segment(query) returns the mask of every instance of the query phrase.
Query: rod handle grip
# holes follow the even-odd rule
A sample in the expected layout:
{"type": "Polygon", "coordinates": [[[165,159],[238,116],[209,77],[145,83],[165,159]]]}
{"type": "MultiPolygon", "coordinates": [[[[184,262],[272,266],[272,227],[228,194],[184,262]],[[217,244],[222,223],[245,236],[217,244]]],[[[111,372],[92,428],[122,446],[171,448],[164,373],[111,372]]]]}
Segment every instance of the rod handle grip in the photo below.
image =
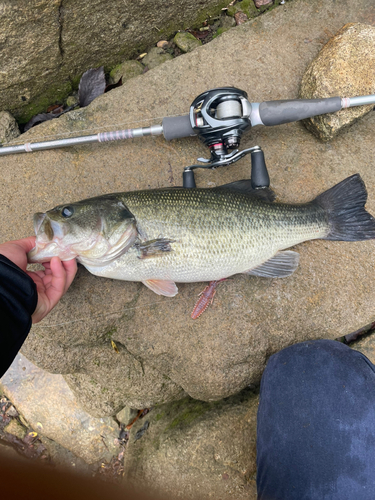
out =
{"type": "Polygon", "coordinates": [[[162,121],[163,133],[166,140],[170,140],[192,136],[196,136],[195,132],[191,126],[189,115],[182,115],[184,116],[170,117],[165,117],[162,121]]]}
{"type": "Polygon", "coordinates": [[[335,112],[341,109],[341,97],[330,97],[332,98],[310,99],[282,100],[274,101],[268,101],[264,102],[259,105],[259,115],[264,125],[269,126],[277,125],[297,121],[317,115],[335,112]]]}

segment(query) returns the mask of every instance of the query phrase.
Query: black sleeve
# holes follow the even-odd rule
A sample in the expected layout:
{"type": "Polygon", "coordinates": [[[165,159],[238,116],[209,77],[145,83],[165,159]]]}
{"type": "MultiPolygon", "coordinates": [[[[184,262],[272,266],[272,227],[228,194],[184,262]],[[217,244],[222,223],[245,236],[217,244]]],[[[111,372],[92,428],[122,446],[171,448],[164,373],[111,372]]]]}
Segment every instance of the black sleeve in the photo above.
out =
{"type": "Polygon", "coordinates": [[[31,317],[36,308],[38,297],[35,283],[26,273],[4,256],[0,254],[0,377],[4,374],[11,364],[26,338],[30,330],[32,322],[31,317]]]}

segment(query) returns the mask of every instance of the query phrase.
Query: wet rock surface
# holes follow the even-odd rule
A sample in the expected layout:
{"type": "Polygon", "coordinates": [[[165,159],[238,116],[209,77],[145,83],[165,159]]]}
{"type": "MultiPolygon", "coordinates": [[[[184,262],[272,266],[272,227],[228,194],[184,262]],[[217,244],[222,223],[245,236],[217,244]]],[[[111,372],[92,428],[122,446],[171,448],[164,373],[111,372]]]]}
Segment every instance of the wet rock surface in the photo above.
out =
{"type": "MultiPolygon", "coordinates": [[[[349,23],[337,32],[322,49],[306,70],[301,82],[300,97],[310,99],[332,97],[352,97],[371,94],[375,94],[375,26],[358,23],[349,23]]],[[[336,113],[330,113],[310,118],[304,121],[307,128],[324,141],[329,141],[344,129],[358,120],[374,109],[374,104],[365,106],[353,107],[349,109],[344,109],[336,113]]]]}
{"type": "Polygon", "coordinates": [[[16,138],[20,135],[20,131],[17,123],[15,119],[9,112],[5,111],[0,111],[0,144],[8,142],[16,138]]]}
{"type": "Polygon", "coordinates": [[[364,335],[350,345],[352,348],[361,352],[375,365],[375,341],[374,324],[372,329],[369,333],[364,335]]]}
{"type": "Polygon", "coordinates": [[[125,457],[124,468],[124,480],[126,484],[142,485],[149,491],[155,490],[164,495],[171,494],[172,498],[203,499],[209,498],[234,499],[256,499],[255,476],[256,472],[255,455],[256,418],[259,396],[247,389],[240,394],[219,402],[205,403],[188,398],[171,404],[158,406],[133,426],[125,457]]]}
{"type": "Polygon", "coordinates": [[[242,1],[234,3],[233,5],[229,5],[228,10],[228,14],[235,17],[237,13],[238,14],[244,14],[247,18],[251,18],[256,16],[259,15],[260,11],[256,6],[255,2],[251,0],[242,0],[242,1]]]}
{"type": "MultiPolygon", "coordinates": [[[[67,468],[71,468],[83,474],[93,475],[101,464],[88,464],[81,458],[59,444],[40,433],[32,429],[30,425],[7,397],[2,394],[0,396],[0,456],[3,458],[8,458],[26,459],[25,466],[27,466],[27,461],[36,461],[40,464],[44,464],[48,466],[57,466],[67,468]]],[[[40,393],[38,393],[39,400],[43,399],[40,393]]]]}
{"type": "MultiPolygon", "coordinates": [[[[94,418],[83,411],[78,404],[75,397],[61,375],[50,375],[34,365],[23,356],[18,354],[13,364],[1,380],[1,390],[11,400],[23,417],[34,431],[70,451],[77,457],[87,463],[92,464],[101,460],[110,461],[112,457],[118,450],[117,438],[119,433],[118,425],[111,417],[94,418]]],[[[24,428],[18,425],[16,421],[12,421],[5,430],[20,439],[24,438],[24,428]]]]}

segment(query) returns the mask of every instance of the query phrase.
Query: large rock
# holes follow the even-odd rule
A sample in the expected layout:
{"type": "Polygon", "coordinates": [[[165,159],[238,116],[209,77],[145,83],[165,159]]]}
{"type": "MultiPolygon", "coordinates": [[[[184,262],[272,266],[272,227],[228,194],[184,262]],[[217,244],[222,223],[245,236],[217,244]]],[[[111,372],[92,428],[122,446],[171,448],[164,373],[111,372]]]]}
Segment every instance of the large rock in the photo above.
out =
{"type": "Polygon", "coordinates": [[[161,64],[174,58],[172,55],[164,51],[163,48],[157,47],[153,47],[142,60],[143,63],[148,69],[152,69],[161,64]]]}
{"type": "Polygon", "coordinates": [[[196,48],[202,45],[202,42],[195,37],[191,34],[186,32],[180,32],[175,35],[175,36],[173,40],[177,47],[184,52],[190,52],[196,48]]]}
{"type": "Polygon", "coordinates": [[[135,486],[140,485],[148,491],[155,490],[164,497],[169,495],[173,498],[198,499],[204,500],[210,498],[249,500],[256,499],[256,487],[255,483],[256,471],[256,419],[258,404],[258,397],[248,389],[240,394],[219,402],[205,403],[187,399],[175,403],[158,406],[133,426],[125,455],[124,470],[124,484],[135,486]]]}
{"type": "MultiPolygon", "coordinates": [[[[81,268],[72,287],[53,312],[32,330],[23,348],[24,354],[45,369],[64,375],[84,406],[94,414],[114,414],[124,406],[142,407],[190,396],[204,401],[224,398],[259,380],[268,356],[290,344],[308,339],[339,337],[375,321],[374,242],[354,242],[311,241],[297,246],[301,259],[299,268],[291,278],[276,280],[238,276],[220,284],[213,305],[196,321],[190,320],[190,312],[204,283],[181,284],[176,298],[159,297],[139,283],[127,283],[93,276],[81,268]],[[119,352],[113,349],[111,341],[115,342],[119,352]]],[[[308,65],[328,39],[327,30],[334,33],[348,21],[370,22],[372,1],[347,2],[344,9],[332,0],[323,1],[319,9],[309,0],[296,0],[231,30],[209,43],[154,69],[97,99],[89,106],[37,127],[23,136],[24,143],[40,140],[45,136],[92,134],[98,131],[159,123],[162,116],[187,113],[194,97],[210,88],[232,85],[247,91],[252,101],[296,98],[301,79],[308,65]]],[[[0,158],[2,198],[0,240],[18,238],[33,233],[32,213],[49,209],[58,204],[112,192],[181,185],[183,167],[196,163],[197,156],[208,156],[208,152],[198,139],[192,138],[167,143],[161,136],[124,142],[95,144],[0,158]]],[[[298,122],[271,128],[256,128],[242,139],[242,149],[259,143],[264,149],[272,184],[280,200],[295,203],[306,201],[350,175],[360,171],[369,191],[368,210],[375,215],[375,172],[373,166],[373,140],[375,133],[375,115],[369,114],[329,144],[322,144],[298,122]]],[[[227,168],[196,171],[197,186],[219,185],[250,176],[249,160],[245,159],[227,168]]]]}
{"type": "Polygon", "coordinates": [[[361,352],[375,365],[375,342],[374,325],[371,325],[372,329],[368,334],[364,335],[350,345],[352,348],[361,352]]]}
{"type": "Polygon", "coordinates": [[[112,417],[94,418],[83,411],[78,404],[74,395],[61,375],[52,375],[35,366],[19,353],[6,374],[2,377],[0,386],[3,393],[12,401],[31,427],[39,434],[61,445],[89,464],[105,460],[109,462],[119,451],[118,439],[119,431],[118,425],[112,417]]]}
{"type": "MultiPolygon", "coordinates": [[[[351,23],[346,25],[327,43],[308,67],[302,79],[300,93],[301,98],[310,99],[332,97],[351,97],[374,94],[375,90],[375,26],[358,23],[351,23]]],[[[374,109],[374,104],[364,106],[354,107],[342,110],[336,113],[331,113],[310,118],[304,121],[307,128],[324,141],[329,141],[341,131],[361,118],[374,109]]]]}
{"type": "Polygon", "coordinates": [[[112,69],[110,73],[109,83],[114,84],[118,83],[121,78],[123,83],[129,79],[138,76],[144,72],[144,66],[140,62],[133,60],[128,60],[119,65],[112,69]]]}
{"type": "Polygon", "coordinates": [[[0,144],[8,142],[18,137],[20,134],[19,128],[17,123],[13,116],[9,112],[5,111],[0,111],[0,144]]]}
{"type": "Polygon", "coordinates": [[[131,0],[117,0],[110,2],[103,0],[92,0],[88,2],[84,0],[33,0],[21,5],[14,2],[5,2],[0,7],[0,38],[2,69],[0,75],[0,109],[9,111],[22,122],[27,122],[33,115],[46,110],[48,105],[60,101],[67,96],[85,70],[103,65],[107,71],[123,61],[132,57],[158,41],[161,36],[168,37],[178,30],[200,23],[210,15],[218,14],[226,4],[225,0],[201,0],[198,10],[194,0],[185,1],[183,10],[179,1],[166,2],[161,0],[135,2],[131,0]]]}

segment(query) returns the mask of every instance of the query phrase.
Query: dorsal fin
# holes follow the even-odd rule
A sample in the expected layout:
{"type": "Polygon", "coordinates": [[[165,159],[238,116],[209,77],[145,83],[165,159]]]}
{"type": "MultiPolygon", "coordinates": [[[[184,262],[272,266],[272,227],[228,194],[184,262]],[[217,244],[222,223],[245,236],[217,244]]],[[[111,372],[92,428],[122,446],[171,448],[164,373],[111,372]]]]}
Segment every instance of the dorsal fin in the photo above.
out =
{"type": "Polygon", "coordinates": [[[245,194],[252,196],[258,197],[264,201],[270,202],[274,201],[276,196],[273,190],[268,187],[256,189],[252,187],[250,179],[244,179],[213,188],[211,189],[218,190],[222,190],[224,189],[228,191],[245,194]]]}

